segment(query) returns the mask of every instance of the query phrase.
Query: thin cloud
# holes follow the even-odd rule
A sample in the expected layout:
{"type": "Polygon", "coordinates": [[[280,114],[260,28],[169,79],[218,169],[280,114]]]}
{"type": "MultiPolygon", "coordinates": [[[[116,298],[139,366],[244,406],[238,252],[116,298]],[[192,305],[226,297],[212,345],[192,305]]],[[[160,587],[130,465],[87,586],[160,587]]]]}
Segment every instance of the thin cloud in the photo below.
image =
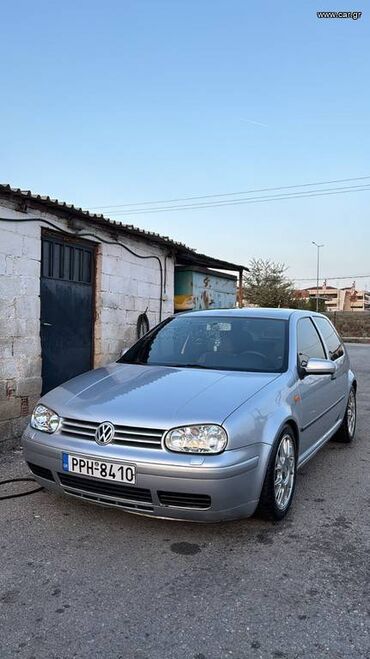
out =
{"type": "Polygon", "coordinates": [[[249,123],[254,125],[258,125],[259,126],[268,128],[269,126],[266,124],[261,122],[248,119],[241,119],[242,122],[249,123]]]}

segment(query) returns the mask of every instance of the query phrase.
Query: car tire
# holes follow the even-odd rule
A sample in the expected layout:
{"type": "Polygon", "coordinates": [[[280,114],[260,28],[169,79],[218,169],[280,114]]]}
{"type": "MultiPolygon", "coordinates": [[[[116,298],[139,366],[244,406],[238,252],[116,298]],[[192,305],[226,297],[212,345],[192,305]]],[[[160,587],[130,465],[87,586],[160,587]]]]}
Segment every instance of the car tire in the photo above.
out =
{"type": "Polygon", "coordinates": [[[334,436],[332,440],[343,443],[352,443],[355,437],[357,416],[356,394],[356,390],[352,385],[349,395],[345,414],[341,425],[339,429],[334,436]]]}
{"type": "Polygon", "coordinates": [[[291,427],[287,424],[283,429],[272,447],[258,506],[255,515],[261,518],[271,520],[280,520],[285,517],[292,503],[296,483],[297,465],[297,442],[291,427]]]}

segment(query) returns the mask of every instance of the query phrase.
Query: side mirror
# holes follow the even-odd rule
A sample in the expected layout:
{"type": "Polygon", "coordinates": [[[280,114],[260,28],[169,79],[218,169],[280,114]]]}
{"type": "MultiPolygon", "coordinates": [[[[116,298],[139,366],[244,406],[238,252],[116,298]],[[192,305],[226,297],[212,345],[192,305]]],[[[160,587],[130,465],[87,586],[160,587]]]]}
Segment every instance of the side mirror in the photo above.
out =
{"type": "Polygon", "coordinates": [[[302,370],[304,375],[334,375],[336,371],[336,367],[333,361],[325,359],[314,358],[310,358],[305,366],[302,366],[302,370]]]}

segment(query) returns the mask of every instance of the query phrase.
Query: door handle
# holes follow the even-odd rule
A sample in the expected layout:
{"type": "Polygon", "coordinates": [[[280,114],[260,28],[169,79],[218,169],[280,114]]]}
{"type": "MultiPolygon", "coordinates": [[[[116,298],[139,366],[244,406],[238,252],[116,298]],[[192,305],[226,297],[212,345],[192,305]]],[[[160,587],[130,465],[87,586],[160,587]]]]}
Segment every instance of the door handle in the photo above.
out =
{"type": "Polygon", "coordinates": [[[44,326],[48,326],[48,327],[52,326],[52,324],[47,322],[41,322],[41,325],[44,326]]]}

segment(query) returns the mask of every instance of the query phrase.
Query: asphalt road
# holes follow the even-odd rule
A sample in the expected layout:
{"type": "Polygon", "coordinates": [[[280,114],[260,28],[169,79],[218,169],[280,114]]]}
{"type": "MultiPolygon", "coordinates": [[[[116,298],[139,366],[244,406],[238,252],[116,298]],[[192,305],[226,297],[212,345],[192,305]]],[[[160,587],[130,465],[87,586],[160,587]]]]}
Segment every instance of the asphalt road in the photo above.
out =
{"type": "MultiPolygon", "coordinates": [[[[348,447],[331,442],[299,474],[294,506],[285,521],[276,525],[253,519],[217,525],[205,525],[154,520],[55,497],[43,491],[24,497],[0,502],[0,658],[68,659],[72,658],[147,659],[300,658],[370,658],[369,623],[369,506],[370,429],[367,415],[370,410],[370,346],[352,345],[350,350],[359,381],[359,419],[356,443],[348,447]]],[[[0,480],[28,474],[19,452],[0,457],[0,480]]],[[[26,483],[0,487],[0,497],[33,485],[26,483]]]]}

